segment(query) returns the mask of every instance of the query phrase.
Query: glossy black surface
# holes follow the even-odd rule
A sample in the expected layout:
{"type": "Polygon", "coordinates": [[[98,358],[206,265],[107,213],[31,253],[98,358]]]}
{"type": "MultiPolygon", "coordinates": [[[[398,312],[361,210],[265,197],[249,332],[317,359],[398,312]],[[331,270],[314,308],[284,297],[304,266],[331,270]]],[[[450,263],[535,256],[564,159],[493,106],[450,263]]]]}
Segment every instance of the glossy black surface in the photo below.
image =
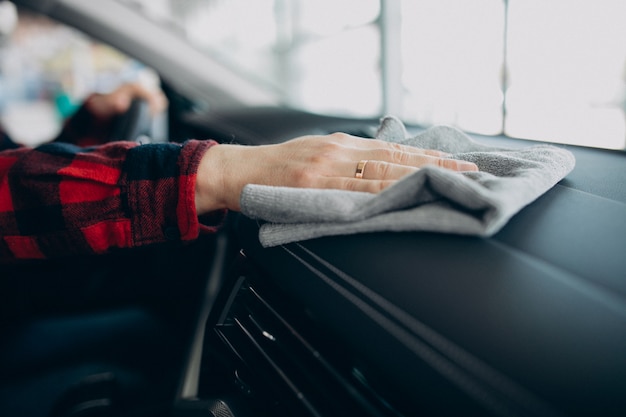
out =
{"type": "MultiPolygon", "coordinates": [[[[339,341],[373,365],[372,374],[390,391],[385,395],[405,409],[451,415],[471,410],[468,404],[478,404],[478,413],[526,415],[587,415],[598,412],[604,415],[622,415],[626,410],[626,224],[626,155],[622,152],[567,146],[577,157],[577,166],[569,176],[512,218],[498,234],[488,239],[432,233],[380,233],[322,238],[263,250],[257,242],[258,223],[246,218],[240,219],[239,233],[244,252],[266,281],[274,283],[339,341]]],[[[506,146],[529,146],[535,143],[503,138],[474,138],[479,141],[506,146]]]]}

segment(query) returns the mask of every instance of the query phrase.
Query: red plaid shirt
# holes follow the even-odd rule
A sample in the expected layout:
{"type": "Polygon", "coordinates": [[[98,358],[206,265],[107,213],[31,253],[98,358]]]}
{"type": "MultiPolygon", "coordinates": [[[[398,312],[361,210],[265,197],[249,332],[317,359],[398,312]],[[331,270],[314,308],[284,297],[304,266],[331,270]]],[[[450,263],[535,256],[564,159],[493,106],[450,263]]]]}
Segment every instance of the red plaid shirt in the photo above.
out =
{"type": "Polygon", "coordinates": [[[199,221],[195,209],[195,181],[199,160],[207,149],[217,143],[213,141],[190,140],[180,144],[173,143],[140,145],[133,142],[106,142],[110,126],[90,113],[84,104],[80,109],[65,125],[60,135],[53,142],[34,148],[16,146],[5,133],[0,132],[0,263],[22,259],[41,259],[77,254],[105,253],[112,248],[128,248],[170,241],[184,242],[196,239],[200,232],[215,231],[221,222],[224,212],[216,212],[199,221]]]}

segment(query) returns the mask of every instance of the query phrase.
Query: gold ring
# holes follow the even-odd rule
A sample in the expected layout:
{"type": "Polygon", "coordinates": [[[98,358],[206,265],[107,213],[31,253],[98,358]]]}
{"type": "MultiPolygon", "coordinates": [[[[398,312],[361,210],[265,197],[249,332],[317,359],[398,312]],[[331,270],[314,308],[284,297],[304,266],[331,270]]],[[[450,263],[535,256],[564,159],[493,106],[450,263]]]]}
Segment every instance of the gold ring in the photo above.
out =
{"type": "Polygon", "coordinates": [[[355,177],[360,179],[363,178],[364,170],[368,160],[362,160],[358,162],[356,170],[355,177]]]}

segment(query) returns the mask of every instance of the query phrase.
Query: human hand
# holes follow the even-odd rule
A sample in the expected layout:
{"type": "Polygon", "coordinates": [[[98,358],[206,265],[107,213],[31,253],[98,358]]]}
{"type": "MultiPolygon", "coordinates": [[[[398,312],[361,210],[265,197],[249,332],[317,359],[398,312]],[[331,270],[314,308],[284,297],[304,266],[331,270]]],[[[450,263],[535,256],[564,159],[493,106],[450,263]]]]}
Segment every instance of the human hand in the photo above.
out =
{"type": "Polygon", "coordinates": [[[132,102],[135,98],[146,100],[153,115],[161,112],[167,107],[168,103],[166,98],[162,91],[155,89],[149,89],[138,83],[126,83],[121,85],[112,92],[105,94],[93,94],[87,103],[91,112],[101,119],[108,119],[112,117],[126,112],[129,108],[132,102]]]}
{"type": "Polygon", "coordinates": [[[478,171],[477,166],[470,162],[448,159],[445,153],[433,150],[427,150],[378,140],[361,138],[342,133],[323,136],[304,136],[280,144],[259,146],[219,145],[210,148],[200,162],[196,186],[196,206],[198,215],[222,208],[238,211],[241,192],[245,184],[256,184],[308,188],[328,188],[378,193],[398,180],[426,165],[433,165],[457,171],[478,171]],[[357,167],[360,161],[367,161],[362,170],[362,178],[356,178],[357,167]]]}

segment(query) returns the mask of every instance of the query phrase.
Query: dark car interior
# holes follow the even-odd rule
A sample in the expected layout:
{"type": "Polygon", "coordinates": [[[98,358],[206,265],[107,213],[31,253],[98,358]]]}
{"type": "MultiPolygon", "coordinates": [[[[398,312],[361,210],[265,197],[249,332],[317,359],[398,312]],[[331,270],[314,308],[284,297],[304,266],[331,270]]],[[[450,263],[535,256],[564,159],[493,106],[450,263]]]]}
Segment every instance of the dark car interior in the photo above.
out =
{"type": "MultiPolygon", "coordinates": [[[[236,294],[213,325],[214,339],[207,344],[229,358],[230,372],[249,397],[283,399],[274,405],[300,415],[582,415],[620,415],[623,411],[625,327],[623,242],[626,231],[625,191],[619,178],[624,178],[624,153],[569,146],[577,159],[577,167],[567,178],[512,219],[504,229],[489,239],[429,233],[381,233],[323,238],[266,249],[258,243],[258,222],[238,215],[233,232],[242,251],[235,262],[241,270],[233,273],[236,294]]],[[[299,126],[261,136],[271,124],[271,110],[261,109],[249,113],[220,116],[227,126],[239,123],[257,134],[242,142],[270,141],[300,133],[306,122],[296,119],[299,126]],[[264,114],[257,128],[250,129],[258,113],[264,114]]],[[[327,124],[311,115],[311,126],[367,132],[374,121],[345,122],[329,119],[327,124]]],[[[516,144],[516,140],[501,138],[476,138],[481,141],[516,144]]],[[[277,120],[292,119],[273,110],[277,120]]],[[[208,132],[219,136],[219,123],[208,132]]]]}
{"type": "MultiPolygon", "coordinates": [[[[164,245],[88,258],[70,258],[1,266],[0,293],[0,416],[86,417],[91,416],[323,417],[338,416],[624,416],[626,406],[626,152],[562,144],[576,156],[576,167],[566,178],[512,218],[500,232],[489,238],[422,232],[385,232],[326,237],[264,248],[257,239],[261,222],[230,212],[220,232],[184,246],[164,245]]],[[[250,146],[281,142],[297,136],[341,131],[372,138],[379,119],[330,116],[279,106],[198,111],[166,78],[161,85],[169,100],[168,123],[172,142],[201,137],[250,146]]],[[[139,102],[120,118],[116,132],[132,141],[149,134],[144,104],[139,102]]],[[[530,146],[530,141],[502,136],[471,135],[479,143],[508,147],[530,146]]],[[[411,132],[421,132],[423,126],[407,125],[411,132]]]]}

